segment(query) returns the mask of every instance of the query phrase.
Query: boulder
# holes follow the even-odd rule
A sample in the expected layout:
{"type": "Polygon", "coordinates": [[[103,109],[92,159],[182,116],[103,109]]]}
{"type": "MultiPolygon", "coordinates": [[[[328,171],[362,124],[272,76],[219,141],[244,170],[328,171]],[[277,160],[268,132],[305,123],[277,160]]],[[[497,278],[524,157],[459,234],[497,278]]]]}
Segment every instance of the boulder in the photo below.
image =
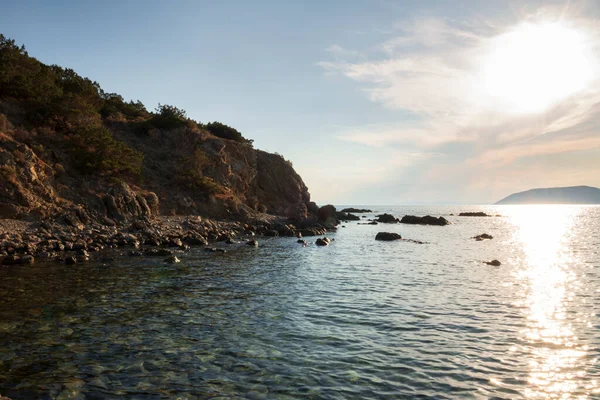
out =
{"type": "Polygon", "coordinates": [[[405,215],[400,221],[400,223],[409,224],[427,225],[444,226],[449,224],[449,221],[442,217],[435,217],[427,215],[428,216],[421,217],[409,215],[405,215]]]}
{"type": "Polygon", "coordinates": [[[163,260],[164,262],[172,264],[181,262],[180,261],[180,259],[173,255],[168,257],[163,260]]]}
{"type": "Polygon", "coordinates": [[[401,235],[396,233],[388,232],[380,232],[376,235],[375,240],[384,241],[391,241],[398,240],[402,239],[401,235]]]}
{"type": "Polygon", "coordinates": [[[107,216],[118,221],[126,221],[131,219],[144,217],[152,215],[152,210],[148,204],[147,200],[142,196],[133,191],[125,182],[120,182],[113,186],[104,197],[103,200],[106,210],[107,216]]]}
{"type": "Polygon", "coordinates": [[[325,238],[318,238],[315,243],[316,245],[321,246],[328,246],[331,242],[332,241],[328,238],[324,237],[325,238]]]}
{"type": "Polygon", "coordinates": [[[254,239],[252,239],[245,243],[247,244],[245,245],[257,247],[258,246],[258,242],[254,239]]]}
{"type": "Polygon", "coordinates": [[[472,238],[478,241],[481,241],[485,239],[493,239],[493,236],[486,233],[480,235],[478,235],[472,238]]]}
{"type": "Polygon", "coordinates": [[[333,228],[340,223],[336,215],[336,208],[332,205],[324,205],[319,210],[318,217],[320,222],[327,228],[333,228]]]}
{"type": "Polygon", "coordinates": [[[400,221],[397,218],[390,214],[385,213],[380,215],[379,216],[378,214],[376,222],[387,223],[396,223],[400,221]]]}
{"type": "Polygon", "coordinates": [[[359,221],[360,219],[361,218],[357,216],[350,213],[340,212],[336,212],[336,218],[340,221],[359,221]]]}

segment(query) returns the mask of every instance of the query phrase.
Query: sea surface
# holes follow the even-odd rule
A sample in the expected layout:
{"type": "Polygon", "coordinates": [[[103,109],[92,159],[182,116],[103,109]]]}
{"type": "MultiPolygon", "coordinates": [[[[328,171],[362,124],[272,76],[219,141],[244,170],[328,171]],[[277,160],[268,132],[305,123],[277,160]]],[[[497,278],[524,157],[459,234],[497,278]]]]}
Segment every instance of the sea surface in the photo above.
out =
{"type": "Polygon", "coordinates": [[[329,247],[302,246],[293,238],[258,238],[261,247],[229,245],[225,254],[206,253],[200,248],[181,255],[181,264],[169,265],[156,258],[117,258],[117,262],[70,266],[51,264],[0,268],[0,394],[16,399],[153,399],[166,398],[333,399],[600,399],[600,206],[413,206],[371,207],[379,213],[446,216],[453,224],[445,227],[395,224],[361,225],[350,221],[328,236],[335,239],[329,247]],[[428,243],[374,241],[377,231],[398,232],[405,238],[428,243]],[[499,217],[461,217],[450,215],[465,211],[483,211],[499,217]],[[471,238],[486,232],[495,238],[477,242],[471,238]],[[496,268],[482,262],[497,259],[503,264],[496,268]]]}

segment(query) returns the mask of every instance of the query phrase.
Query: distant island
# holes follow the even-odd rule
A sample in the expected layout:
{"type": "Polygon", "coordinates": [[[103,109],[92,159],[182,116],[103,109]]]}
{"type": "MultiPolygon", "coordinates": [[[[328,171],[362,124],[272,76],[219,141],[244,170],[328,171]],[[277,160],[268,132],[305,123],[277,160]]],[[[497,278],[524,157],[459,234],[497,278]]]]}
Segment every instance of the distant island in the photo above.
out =
{"type": "Polygon", "coordinates": [[[573,186],[574,187],[538,188],[512,194],[496,203],[498,205],[525,204],[600,204],[600,189],[588,186],[573,186]]]}

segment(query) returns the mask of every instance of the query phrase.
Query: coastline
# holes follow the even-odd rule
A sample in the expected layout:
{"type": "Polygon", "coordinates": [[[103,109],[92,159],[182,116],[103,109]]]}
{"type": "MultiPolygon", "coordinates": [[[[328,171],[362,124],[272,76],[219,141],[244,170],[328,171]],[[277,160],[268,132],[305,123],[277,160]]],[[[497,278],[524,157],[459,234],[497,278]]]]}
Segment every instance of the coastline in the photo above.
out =
{"type": "Polygon", "coordinates": [[[114,225],[104,225],[98,222],[93,222],[86,225],[61,223],[55,221],[35,222],[7,219],[0,219],[0,266],[31,264],[38,261],[52,261],[72,264],[83,263],[92,259],[101,258],[102,250],[120,248],[129,250],[129,256],[171,256],[177,251],[187,251],[190,247],[204,246],[207,251],[217,251],[211,245],[218,242],[230,244],[243,240],[250,240],[249,245],[261,245],[253,238],[280,236],[295,237],[323,235],[328,231],[323,225],[316,223],[299,226],[288,223],[285,218],[264,214],[249,222],[216,220],[195,216],[178,216],[146,217],[114,225]]]}

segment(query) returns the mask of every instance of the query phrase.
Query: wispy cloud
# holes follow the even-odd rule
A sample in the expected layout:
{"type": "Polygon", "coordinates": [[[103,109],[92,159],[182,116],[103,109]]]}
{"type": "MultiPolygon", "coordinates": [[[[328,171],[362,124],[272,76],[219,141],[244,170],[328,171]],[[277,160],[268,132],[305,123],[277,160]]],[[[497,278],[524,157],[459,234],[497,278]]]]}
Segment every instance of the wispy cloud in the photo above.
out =
{"type": "MultiPolygon", "coordinates": [[[[439,18],[429,18],[413,21],[397,29],[398,34],[377,45],[380,57],[358,61],[343,57],[318,63],[325,71],[343,76],[356,83],[370,100],[391,109],[396,109],[413,114],[415,118],[409,121],[353,127],[337,134],[337,139],[378,147],[410,144],[419,149],[431,150],[448,143],[472,142],[475,153],[464,156],[479,161],[485,155],[487,160],[500,163],[524,157],[531,157],[592,146],[600,148],[600,141],[596,140],[600,133],[596,123],[599,117],[600,87],[597,75],[587,82],[585,89],[560,99],[544,110],[533,112],[516,112],[494,93],[487,93],[482,70],[490,52],[503,40],[513,40],[518,35],[508,36],[522,23],[536,23],[541,16],[547,20],[553,11],[544,10],[512,26],[503,26],[499,24],[455,21],[439,18]],[[536,139],[536,145],[525,145],[526,141],[536,139]]],[[[571,18],[569,24],[585,34],[588,41],[590,63],[597,63],[600,34],[593,20],[580,16],[571,18]]],[[[560,10],[561,23],[565,19],[564,10],[560,10]]],[[[539,94],[527,92],[535,101],[539,94]]],[[[547,85],[559,85],[549,79],[547,85]]]]}

